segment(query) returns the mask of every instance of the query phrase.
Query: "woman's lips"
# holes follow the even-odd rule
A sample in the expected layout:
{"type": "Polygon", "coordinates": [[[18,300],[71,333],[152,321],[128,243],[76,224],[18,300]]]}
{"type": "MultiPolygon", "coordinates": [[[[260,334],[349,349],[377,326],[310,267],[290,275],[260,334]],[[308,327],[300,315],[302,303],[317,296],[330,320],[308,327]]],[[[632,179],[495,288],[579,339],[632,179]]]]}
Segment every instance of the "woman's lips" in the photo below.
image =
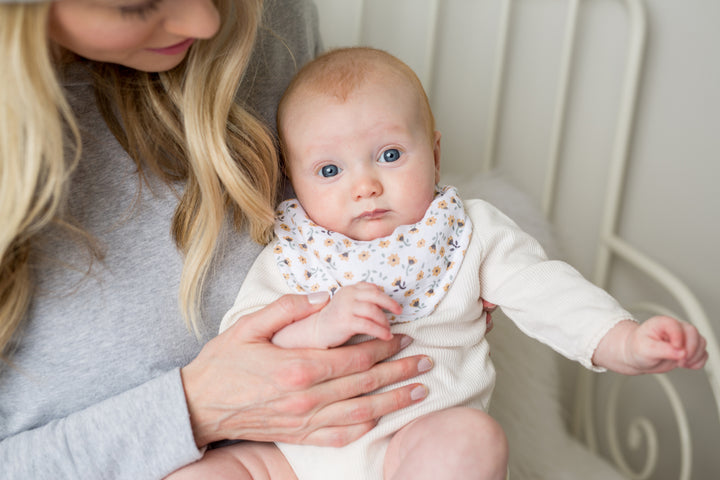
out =
{"type": "Polygon", "coordinates": [[[195,39],[194,38],[190,38],[186,40],[177,44],[162,48],[150,48],[147,50],[157,53],[165,55],[174,55],[182,53],[188,49],[195,39]]]}

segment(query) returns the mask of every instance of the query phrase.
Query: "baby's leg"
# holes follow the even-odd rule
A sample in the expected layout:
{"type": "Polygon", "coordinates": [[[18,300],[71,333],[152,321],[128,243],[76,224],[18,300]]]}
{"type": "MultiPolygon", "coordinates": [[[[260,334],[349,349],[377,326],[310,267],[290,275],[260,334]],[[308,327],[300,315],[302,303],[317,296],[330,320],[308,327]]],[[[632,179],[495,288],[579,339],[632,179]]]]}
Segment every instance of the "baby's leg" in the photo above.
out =
{"type": "Polygon", "coordinates": [[[239,443],[207,451],[203,458],[174,472],[165,479],[168,480],[190,480],[205,479],[228,480],[298,480],[287,460],[277,447],[271,443],[249,442],[239,443]]]}
{"type": "Polygon", "coordinates": [[[504,480],[506,476],[508,456],[508,449],[506,437],[500,425],[486,413],[479,410],[463,407],[456,407],[431,413],[415,420],[396,433],[389,444],[384,465],[384,480],[412,479],[416,480],[429,479],[504,480]]]}

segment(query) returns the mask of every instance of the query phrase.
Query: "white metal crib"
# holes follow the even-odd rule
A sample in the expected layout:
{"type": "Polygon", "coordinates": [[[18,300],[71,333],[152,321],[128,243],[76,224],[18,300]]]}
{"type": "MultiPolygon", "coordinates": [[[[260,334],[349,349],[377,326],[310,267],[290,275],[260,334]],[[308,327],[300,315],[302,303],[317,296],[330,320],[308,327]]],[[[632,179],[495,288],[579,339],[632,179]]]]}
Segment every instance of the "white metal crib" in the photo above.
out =
{"type": "MultiPolygon", "coordinates": [[[[644,0],[565,0],[561,1],[479,0],[318,0],[326,47],[363,44],[390,50],[415,68],[429,93],[443,137],[443,169],[470,194],[495,191],[494,201],[515,209],[528,197],[533,204],[519,213],[551,221],[558,237],[572,229],[568,215],[557,209],[566,202],[585,202],[586,198],[559,194],[572,178],[573,104],[591,93],[577,87],[579,24],[589,31],[589,19],[601,2],[620,5],[611,15],[621,12],[623,31],[614,30],[612,41],[621,36],[625,45],[615,49],[612,61],[622,66],[608,97],[617,100],[611,115],[606,154],[597,154],[604,169],[602,185],[587,193],[602,211],[592,228],[596,253],[591,280],[614,293],[641,319],[645,314],[666,314],[691,321],[708,340],[709,359],[704,380],[692,375],[693,382],[677,389],[677,379],[686,374],[660,375],[638,379],[606,374],[597,375],[580,368],[571,372],[562,364],[556,373],[564,377],[552,387],[561,390],[547,395],[558,398],[573,383],[573,412],[567,423],[557,427],[570,431],[594,456],[608,458],[618,473],[617,478],[644,479],[720,479],[719,459],[695,452],[692,416],[700,412],[697,403],[686,409],[687,396],[679,390],[689,390],[692,396],[705,395],[703,416],[716,440],[720,438],[720,351],[710,320],[693,292],[668,269],[622,236],[620,228],[633,142],[639,89],[642,84],[648,25],[644,0]],[[514,119],[528,120],[517,114],[517,85],[533,81],[533,58],[518,68],[512,46],[528,23],[548,13],[560,19],[547,22],[558,42],[543,66],[551,65],[555,81],[543,99],[547,115],[536,120],[545,148],[541,151],[517,145],[524,142],[535,145],[533,139],[513,138],[507,126],[514,119]],[[630,298],[622,281],[615,281],[616,271],[633,270],[630,282],[659,284],[672,300],[664,301],[630,298]],[[532,149],[534,161],[517,166],[524,148],[532,149]],[[479,50],[473,42],[480,30],[491,40],[479,50]],[[670,407],[673,420],[655,407],[659,402],[670,407]],[[467,113],[458,112],[457,98],[465,99],[467,113]],[[494,181],[503,185],[500,195],[488,185],[494,181]],[[476,18],[471,22],[462,18],[464,11],[476,18]],[[658,388],[645,386],[650,377],[658,388]],[[531,73],[518,81],[518,72],[531,73]]],[[[511,363],[524,360],[509,352],[522,340],[499,320],[490,340],[499,369],[498,390],[491,411],[502,419],[527,418],[544,414],[532,406],[543,402],[533,397],[517,403],[524,412],[512,411],[515,394],[535,395],[515,388],[511,382],[531,382],[539,372],[528,365],[524,374],[511,363]],[[512,376],[503,387],[502,375],[512,376]]],[[[585,460],[579,449],[560,452],[552,473],[532,464],[532,452],[511,452],[512,479],[609,479],[609,469],[585,460]]],[[[509,432],[511,448],[522,444],[523,425],[509,432]]],[[[537,347],[525,347],[526,354],[533,355],[537,347]]]]}

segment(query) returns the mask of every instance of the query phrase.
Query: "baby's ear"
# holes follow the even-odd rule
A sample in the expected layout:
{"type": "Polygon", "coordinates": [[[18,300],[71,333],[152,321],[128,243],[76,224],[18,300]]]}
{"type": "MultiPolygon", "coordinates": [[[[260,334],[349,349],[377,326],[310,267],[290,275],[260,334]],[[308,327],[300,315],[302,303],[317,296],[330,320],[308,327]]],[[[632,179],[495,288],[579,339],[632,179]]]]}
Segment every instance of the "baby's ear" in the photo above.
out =
{"type": "Polygon", "coordinates": [[[440,180],[440,165],[441,149],[440,145],[441,141],[441,134],[439,131],[435,131],[433,141],[433,149],[435,169],[435,183],[437,184],[440,180]]]}

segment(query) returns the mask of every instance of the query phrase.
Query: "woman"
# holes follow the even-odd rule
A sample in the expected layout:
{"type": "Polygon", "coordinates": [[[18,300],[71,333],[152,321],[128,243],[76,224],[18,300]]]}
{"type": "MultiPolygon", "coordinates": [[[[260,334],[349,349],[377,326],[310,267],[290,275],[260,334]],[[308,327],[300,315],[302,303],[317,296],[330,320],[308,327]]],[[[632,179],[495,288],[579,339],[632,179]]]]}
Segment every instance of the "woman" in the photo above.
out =
{"type": "Polygon", "coordinates": [[[276,330],[321,308],[326,297],[287,296],[210,341],[261,245],[269,237],[280,178],[272,128],[277,101],[294,70],[318,52],[316,13],[308,0],[147,0],[63,0],[59,2],[0,2],[0,220],[0,352],[0,461],[4,478],[159,478],[201,457],[203,447],[225,438],[327,445],[344,445],[371,429],[378,417],[423,399],[418,383],[377,395],[359,396],[416,375],[431,362],[420,356],[381,363],[411,341],[404,337],[323,351],[277,349],[269,341],[276,330]]]}

